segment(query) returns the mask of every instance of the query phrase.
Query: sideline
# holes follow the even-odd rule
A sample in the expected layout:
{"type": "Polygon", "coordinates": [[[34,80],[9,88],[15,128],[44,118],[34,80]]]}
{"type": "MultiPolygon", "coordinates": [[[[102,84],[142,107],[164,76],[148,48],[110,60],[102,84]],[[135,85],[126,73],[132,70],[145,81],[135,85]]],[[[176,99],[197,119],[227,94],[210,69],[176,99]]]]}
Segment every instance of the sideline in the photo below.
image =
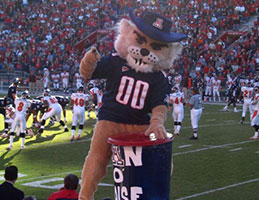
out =
{"type": "Polygon", "coordinates": [[[232,188],[243,185],[255,182],[258,182],[259,180],[259,178],[255,178],[257,179],[252,179],[247,181],[234,184],[219,188],[207,191],[201,193],[197,193],[192,195],[183,197],[176,199],[177,200],[184,200],[197,197],[200,196],[212,193],[219,191],[222,191],[227,189],[232,188]]]}

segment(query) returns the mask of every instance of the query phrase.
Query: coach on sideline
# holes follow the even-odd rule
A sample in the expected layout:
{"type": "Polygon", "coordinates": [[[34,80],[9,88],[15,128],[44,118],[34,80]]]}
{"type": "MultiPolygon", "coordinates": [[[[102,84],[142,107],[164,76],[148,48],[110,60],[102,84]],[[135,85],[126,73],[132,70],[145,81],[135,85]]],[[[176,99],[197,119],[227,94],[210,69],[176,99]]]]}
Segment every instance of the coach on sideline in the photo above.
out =
{"type": "Polygon", "coordinates": [[[202,112],[202,98],[200,94],[199,93],[199,89],[197,88],[193,88],[192,91],[192,95],[188,104],[187,102],[187,104],[191,109],[190,113],[191,117],[191,123],[193,131],[193,136],[189,139],[194,140],[198,140],[198,123],[200,119],[202,112]]]}
{"type": "Polygon", "coordinates": [[[5,182],[0,185],[0,199],[9,200],[23,200],[24,196],[24,192],[14,187],[14,184],[18,177],[18,168],[15,166],[10,166],[6,167],[4,176],[5,180],[5,182]]]}

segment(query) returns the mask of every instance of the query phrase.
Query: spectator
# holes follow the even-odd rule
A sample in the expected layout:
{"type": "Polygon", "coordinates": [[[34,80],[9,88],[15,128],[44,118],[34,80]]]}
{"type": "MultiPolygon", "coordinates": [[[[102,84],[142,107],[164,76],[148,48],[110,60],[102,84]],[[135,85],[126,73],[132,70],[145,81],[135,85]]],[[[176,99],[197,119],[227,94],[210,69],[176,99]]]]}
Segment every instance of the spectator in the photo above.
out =
{"type": "Polygon", "coordinates": [[[7,167],[6,167],[4,176],[5,180],[5,182],[0,185],[0,195],[1,199],[8,200],[23,200],[24,196],[24,192],[14,187],[14,184],[18,178],[18,168],[15,166],[9,166],[7,167]]]}
{"type": "Polygon", "coordinates": [[[76,190],[78,186],[79,182],[79,180],[77,176],[73,174],[68,174],[64,179],[64,187],[62,187],[59,191],[52,193],[48,199],[49,200],[56,200],[60,199],[73,200],[77,200],[78,198],[78,194],[76,190]]]}

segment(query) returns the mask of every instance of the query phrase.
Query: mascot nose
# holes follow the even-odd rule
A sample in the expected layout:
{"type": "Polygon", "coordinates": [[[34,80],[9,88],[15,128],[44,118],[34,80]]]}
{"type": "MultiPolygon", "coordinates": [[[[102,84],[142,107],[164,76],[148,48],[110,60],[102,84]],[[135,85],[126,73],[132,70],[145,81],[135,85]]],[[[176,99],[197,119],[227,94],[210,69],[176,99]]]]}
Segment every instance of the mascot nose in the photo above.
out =
{"type": "Polygon", "coordinates": [[[140,51],[140,52],[142,56],[146,56],[150,54],[148,53],[150,53],[148,49],[144,48],[143,47],[140,51]]]}

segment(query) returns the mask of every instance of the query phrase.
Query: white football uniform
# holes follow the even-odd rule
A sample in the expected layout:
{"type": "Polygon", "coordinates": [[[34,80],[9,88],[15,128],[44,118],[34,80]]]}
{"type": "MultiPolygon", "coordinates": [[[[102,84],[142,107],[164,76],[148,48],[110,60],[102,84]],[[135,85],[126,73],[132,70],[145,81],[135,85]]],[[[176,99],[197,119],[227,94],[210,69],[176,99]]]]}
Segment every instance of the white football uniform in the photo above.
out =
{"type": "Polygon", "coordinates": [[[49,71],[48,70],[44,70],[43,79],[43,85],[45,89],[48,88],[49,78],[49,71]]]}
{"type": "Polygon", "coordinates": [[[251,120],[251,126],[255,128],[255,131],[254,136],[250,137],[250,139],[254,140],[258,140],[258,138],[259,132],[258,134],[259,126],[259,92],[257,92],[253,98],[252,103],[253,106],[254,104],[254,110],[251,120]]]}
{"type": "Polygon", "coordinates": [[[176,92],[171,94],[170,95],[169,100],[173,105],[173,110],[172,114],[174,121],[174,132],[175,134],[179,134],[181,128],[181,124],[183,120],[184,116],[184,105],[183,107],[184,99],[184,93],[180,92],[176,92]]]}
{"type": "Polygon", "coordinates": [[[94,88],[91,88],[89,92],[90,92],[91,96],[96,96],[97,100],[97,104],[96,107],[98,111],[102,104],[102,92],[96,87],[92,87],[94,88]]]}
{"type": "Polygon", "coordinates": [[[206,85],[205,92],[206,100],[209,101],[207,100],[211,101],[212,89],[212,78],[208,76],[205,78],[206,85]]]}
{"type": "Polygon", "coordinates": [[[58,122],[62,125],[65,130],[66,133],[68,130],[67,126],[65,125],[64,121],[61,120],[62,107],[61,106],[58,102],[56,98],[53,96],[43,96],[42,101],[43,102],[47,102],[48,106],[48,109],[44,114],[41,119],[41,124],[39,132],[40,134],[43,133],[45,125],[46,120],[49,118],[54,116],[58,122]]]}
{"type": "Polygon", "coordinates": [[[77,72],[76,74],[75,72],[76,85],[77,89],[81,86],[83,85],[83,76],[81,74],[77,72]]]}
{"type": "Polygon", "coordinates": [[[60,75],[58,74],[52,74],[51,77],[53,81],[53,86],[55,90],[58,90],[59,88],[60,75]]]}
{"type": "MultiPolygon", "coordinates": [[[[5,110],[6,110],[6,113],[5,122],[9,124],[7,125],[10,125],[10,127],[13,123],[15,116],[15,109],[12,105],[8,105],[5,110]]],[[[20,126],[21,125],[17,124],[16,133],[17,137],[18,136],[20,135],[20,126]]]]}
{"type": "Polygon", "coordinates": [[[21,133],[25,133],[26,127],[26,112],[31,105],[31,102],[27,99],[21,98],[19,98],[15,99],[15,117],[12,124],[10,132],[14,132],[17,126],[19,125],[20,127],[20,131],[21,133]]]}
{"type": "Polygon", "coordinates": [[[213,79],[212,83],[213,89],[213,100],[216,101],[216,96],[217,96],[220,103],[221,99],[219,91],[220,86],[221,82],[221,80],[217,79],[213,79]]]}
{"type": "Polygon", "coordinates": [[[250,116],[250,120],[251,120],[253,112],[252,100],[253,88],[254,87],[250,87],[244,86],[245,87],[241,87],[241,89],[243,97],[244,102],[243,105],[242,113],[242,117],[245,117],[246,115],[247,110],[249,107],[250,116]]]}
{"type": "Polygon", "coordinates": [[[259,93],[256,93],[252,101],[253,109],[254,109],[251,121],[251,126],[258,125],[259,125],[259,93]]]}
{"type": "Polygon", "coordinates": [[[89,98],[86,94],[77,92],[79,93],[73,93],[71,96],[71,101],[72,99],[74,103],[73,106],[73,113],[72,122],[72,126],[76,126],[79,119],[79,124],[82,125],[84,124],[85,120],[85,106],[87,101],[88,103],[89,98]]]}
{"type": "Polygon", "coordinates": [[[25,148],[24,147],[25,138],[26,128],[26,112],[31,105],[31,103],[28,99],[22,98],[16,98],[15,101],[15,115],[11,126],[10,135],[10,142],[8,147],[7,148],[8,150],[12,149],[12,147],[14,136],[15,135],[14,132],[16,129],[16,135],[21,137],[21,149],[25,148]]]}
{"type": "Polygon", "coordinates": [[[67,72],[61,72],[62,85],[63,85],[64,92],[68,89],[69,77],[69,73],[67,72]]]}
{"type": "Polygon", "coordinates": [[[46,120],[51,117],[54,116],[55,116],[57,121],[60,121],[61,119],[61,114],[62,110],[61,106],[58,102],[56,98],[53,96],[45,96],[42,98],[42,102],[47,101],[48,103],[48,109],[44,114],[42,117],[42,120],[46,120]]]}

